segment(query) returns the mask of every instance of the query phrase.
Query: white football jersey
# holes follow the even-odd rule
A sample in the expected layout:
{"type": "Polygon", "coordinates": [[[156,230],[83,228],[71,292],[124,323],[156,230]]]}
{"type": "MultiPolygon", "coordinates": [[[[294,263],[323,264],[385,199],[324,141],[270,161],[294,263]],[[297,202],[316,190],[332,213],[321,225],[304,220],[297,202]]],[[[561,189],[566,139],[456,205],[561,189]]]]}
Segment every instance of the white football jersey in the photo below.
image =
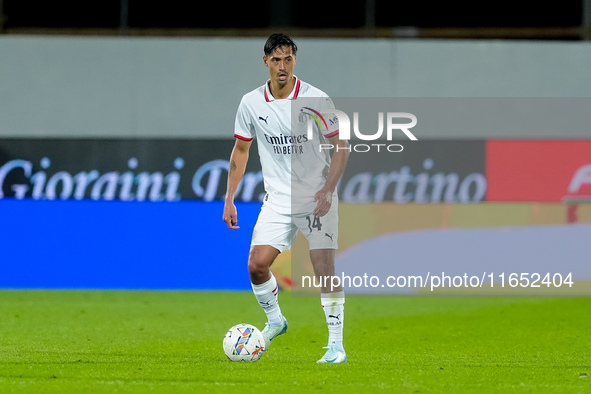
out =
{"type": "Polygon", "coordinates": [[[324,186],[330,165],[331,155],[330,142],[324,137],[330,137],[338,134],[338,119],[335,114],[326,114],[319,111],[335,108],[327,94],[296,77],[294,88],[287,99],[275,99],[271,93],[267,83],[243,96],[236,115],[234,137],[248,141],[256,137],[266,192],[265,203],[276,212],[284,214],[310,214],[316,205],[313,201],[314,195],[324,186]],[[308,136],[308,120],[312,123],[312,136],[308,136]]]}

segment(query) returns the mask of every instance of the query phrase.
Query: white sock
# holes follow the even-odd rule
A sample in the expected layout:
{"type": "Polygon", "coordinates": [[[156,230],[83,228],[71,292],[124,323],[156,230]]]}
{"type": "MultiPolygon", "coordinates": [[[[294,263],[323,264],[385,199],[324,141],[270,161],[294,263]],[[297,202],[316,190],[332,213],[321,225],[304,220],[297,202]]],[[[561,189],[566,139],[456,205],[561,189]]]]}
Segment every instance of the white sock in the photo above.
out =
{"type": "Polygon", "coordinates": [[[342,347],[343,339],[344,309],[345,298],[344,291],[342,291],[335,293],[321,293],[321,302],[326,318],[329,334],[328,345],[334,345],[342,347]]]}
{"type": "Polygon", "coordinates": [[[260,285],[251,284],[255,297],[265,312],[268,320],[270,324],[278,324],[282,323],[282,316],[278,301],[278,287],[276,279],[271,272],[271,279],[260,285]]]}

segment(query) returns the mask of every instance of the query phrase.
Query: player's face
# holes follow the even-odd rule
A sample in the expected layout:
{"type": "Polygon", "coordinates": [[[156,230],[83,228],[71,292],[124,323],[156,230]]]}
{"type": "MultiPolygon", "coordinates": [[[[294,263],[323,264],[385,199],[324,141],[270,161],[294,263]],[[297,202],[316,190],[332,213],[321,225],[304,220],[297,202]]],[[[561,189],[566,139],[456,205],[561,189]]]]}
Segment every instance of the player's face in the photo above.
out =
{"type": "Polygon", "coordinates": [[[271,81],[280,85],[280,86],[284,86],[292,80],[294,67],[296,63],[296,55],[292,53],[291,47],[284,46],[276,49],[270,56],[264,56],[263,59],[265,64],[269,69],[271,81]]]}

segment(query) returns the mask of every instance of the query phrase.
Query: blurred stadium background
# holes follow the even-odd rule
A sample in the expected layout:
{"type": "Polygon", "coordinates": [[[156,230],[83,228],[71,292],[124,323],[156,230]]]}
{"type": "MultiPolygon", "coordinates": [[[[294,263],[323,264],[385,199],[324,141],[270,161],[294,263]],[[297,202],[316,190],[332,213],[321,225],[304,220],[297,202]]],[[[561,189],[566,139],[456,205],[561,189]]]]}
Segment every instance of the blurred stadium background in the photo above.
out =
{"type": "MultiPolygon", "coordinates": [[[[591,95],[591,44],[591,0],[540,3],[533,1],[495,1],[477,8],[470,1],[432,2],[351,1],[344,7],[339,2],[282,1],[240,2],[144,2],[132,0],[70,1],[0,0],[0,207],[4,224],[0,229],[1,288],[242,289],[249,289],[245,264],[251,230],[259,210],[262,188],[259,165],[253,153],[240,196],[240,231],[230,232],[220,220],[227,162],[231,150],[234,114],[241,97],[268,77],[261,63],[263,39],[274,30],[294,35],[301,48],[296,74],[335,97],[445,97],[574,98],[585,107],[591,95]],[[220,274],[219,266],[233,275],[220,274]]],[[[388,163],[375,164],[372,173],[408,170],[412,175],[422,171],[463,179],[478,177],[485,189],[460,197],[456,184],[446,184],[446,194],[436,198],[397,199],[391,191],[380,205],[352,194],[343,196],[343,208],[354,213],[373,203],[365,218],[379,218],[386,209],[393,218],[388,226],[368,219],[365,235],[351,234],[353,226],[345,226],[342,237],[347,248],[369,237],[411,230],[503,226],[562,225],[591,222],[588,201],[591,191],[591,133],[588,128],[549,127],[536,130],[504,129],[443,130],[419,135],[423,149],[415,155],[398,156],[388,163]],[[517,203],[512,209],[507,205],[491,214],[490,204],[517,203]],[[479,208],[467,210],[461,206],[476,203],[479,208]]],[[[289,252],[275,265],[284,287],[291,286],[289,252]]],[[[362,171],[350,165],[340,191],[362,171]]],[[[583,246],[565,240],[564,247],[574,248],[584,263],[583,246]]],[[[453,256],[433,256],[438,265],[452,264],[453,256]]]]}

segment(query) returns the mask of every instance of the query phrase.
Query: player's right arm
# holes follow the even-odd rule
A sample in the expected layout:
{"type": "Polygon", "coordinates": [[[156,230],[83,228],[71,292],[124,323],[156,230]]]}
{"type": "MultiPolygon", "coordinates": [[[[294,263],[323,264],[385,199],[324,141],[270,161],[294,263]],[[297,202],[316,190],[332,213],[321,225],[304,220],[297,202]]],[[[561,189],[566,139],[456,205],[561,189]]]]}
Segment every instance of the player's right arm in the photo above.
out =
{"type": "Polygon", "coordinates": [[[223,214],[223,220],[230,229],[238,229],[237,222],[237,210],[234,203],[235,195],[239,184],[244,174],[249,155],[249,151],[252,141],[252,140],[247,141],[237,138],[231,154],[228,174],[227,189],[223,214]]]}

